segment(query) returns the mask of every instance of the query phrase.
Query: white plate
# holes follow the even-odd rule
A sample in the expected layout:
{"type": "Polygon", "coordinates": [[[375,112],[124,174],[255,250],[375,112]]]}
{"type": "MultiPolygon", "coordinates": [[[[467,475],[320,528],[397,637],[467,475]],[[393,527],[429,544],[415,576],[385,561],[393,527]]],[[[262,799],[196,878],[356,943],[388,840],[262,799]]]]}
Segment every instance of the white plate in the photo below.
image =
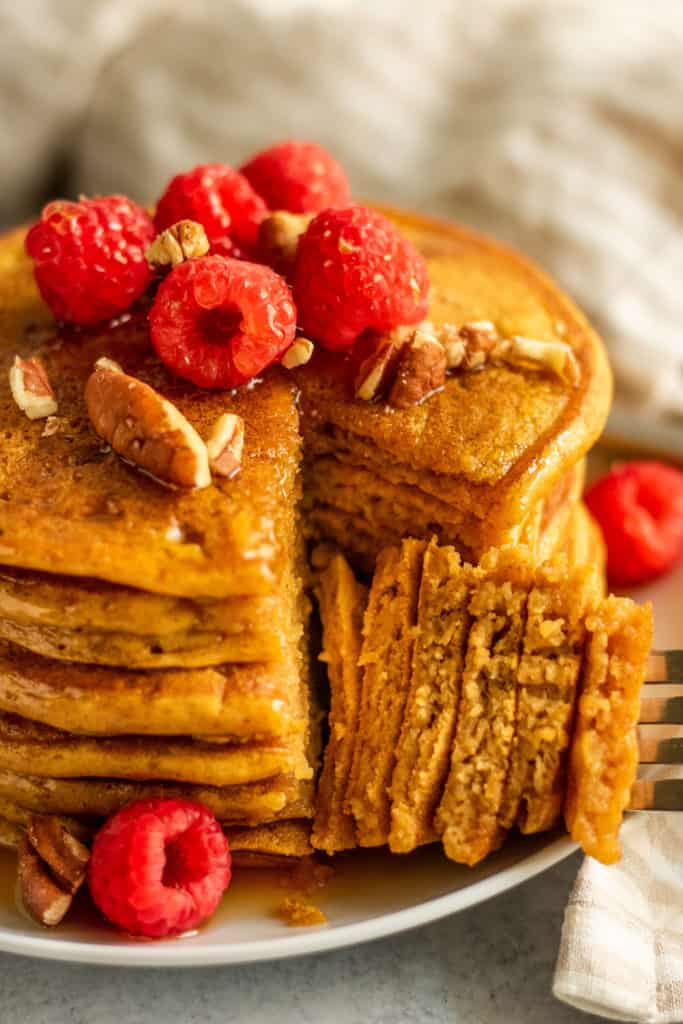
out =
{"type": "MultiPolygon", "coordinates": [[[[6,853],[0,863],[0,950],[48,959],[115,965],[172,967],[253,962],[319,952],[356,944],[409,929],[480,903],[530,878],[568,856],[576,847],[566,835],[553,834],[529,839],[510,839],[503,849],[475,869],[462,868],[447,861],[436,846],[405,857],[391,857],[383,851],[366,851],[337,858],[331,883],[312,897],[326,913],[329,923],[323,927],[291,929],[276,918],[273,912],[286,893],[280,878],[267,872],[238,871],[218,913],[201,931],[171,940],[152,942],[132,940],[85,916],[64,923],[56,931],[43,930],[20,913],[12,896],[13,859],[6,853]]],[[[662,647],[681,646],[682,638],[677,612],[683,587],[683,563],[676,572],[635,596],[654,599],[656,612],[656,645],[662,647]]]]}

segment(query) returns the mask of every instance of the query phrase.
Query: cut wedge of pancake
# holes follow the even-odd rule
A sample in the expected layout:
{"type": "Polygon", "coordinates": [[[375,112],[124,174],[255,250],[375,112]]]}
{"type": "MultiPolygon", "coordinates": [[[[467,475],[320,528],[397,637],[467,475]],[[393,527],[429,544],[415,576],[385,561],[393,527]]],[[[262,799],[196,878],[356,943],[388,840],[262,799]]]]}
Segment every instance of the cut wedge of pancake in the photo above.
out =
{"type": "Polygon", "coordinates": [[[509,767],[515,731],[519,664],[525,627],[527,599],[533,580],[532,563],[522,554],[510,549],[490,552],[481,562],[483,577],[475,587],[469,606],[472,623],[468,636],[457,721],[449,774],[436,817],[436,825],[447,855],[458,862],[474,865],[502,843],[505,834],[498,821],[509,767]]]}
{"type": "Polygon", "coordinates": [[[550,829],[560,817],[566,784],[566,762],[573,724],[577,687],[583,659],[586,636],[585,617],[597,604],[601,595],[593,570],[588,567],[569,571],[565,561],[559,560],[536,569],[534,586],[529,595],[522,653],[518,677],[519,684],[515,734],[509,772],[499,819],[504,828],[509,828],[516,823],[524,834],[550,829]]]}
{"type": "Polygon", "coordinates": [[[565,816],[568,830],[585,852],[605,863],[614,863],[620,856],[618,833],[636,773],[638,758],[638,746],[636,730],[640,704],[640,692],[652,639],[652,611],[650,605],[638,606],[628,599],[610,596],[587,618],[588,646],[577,712],[577,719],[571,746],[565,816]]]}
{"type": "Polygon", "coordinates": [[[218,787],[162,782],[152,782],[99,778],[47,778],[0,769],[0,799],[13,803],[32,812],[72,816],[107,817],[132,800],[156,798],[175,798],[196,800],[206,805],[221,822],[253,825],[283,818],[311,818],[313,811],[313,783],[309,780],[298,780],[290,776],[278,776],[264,781],[237,786],[218,787]]]}
{"type": "Polygon", "coordinates": [[[422,572],[417,619],[417,632],[409,688],[391,783],[391,829],[388,840],[392,852],[409,852],[419,845],[434,839],[433,819],[448,771],[460,694],[461,678],[470,623],[469,605],[473,590],[481,574],[471,566],[461,564],[459,556],[452,547],[439,547],[433,540],[426,550],[422,572]]]}
{"type": "Polygon", "coordinates": [[[343,556],[334,553],[325,569],[320,573],[316,590],[319,602],[323,633],[323,651],[319,659],[326,664],[330,693],[329,736],[318,786],[315,817],[311,841],[315,847],[330,854],[357,846],[354,819],[344,807],[350,777],[354,746],[359,725],[359,711],[361,696],[361,672],[359,662],[362,639],[363,618],[367,602],[367,588],[358,582],[343,556]]]}
{"type": "Polygon", "coordinates": [[[279,736],[304,727],[305,719],[292,708],[291,695],[299,686],[298,663],[290,652],[283,663],[233,665],[191,670],[128,671],[89,665],[72,665],[43,658],[5,643],[0,643],[0,709],[69,732],[97,736],[113,736],[125,734],[250,738],[279,736]]]}
{"type": "Polygon", "coordinates": [[[387,842],[390,824],[390,784],[409,685],[414,643],[421,570],[426,542],[408,539],[398,548],[385,549],[379,557],[363,625],[363,641],[359,663],[362,670],[362,688],[360,716],[348,791],[347,804],[355,820],[359,843],[363,846],[377,846],[387,842]]]}

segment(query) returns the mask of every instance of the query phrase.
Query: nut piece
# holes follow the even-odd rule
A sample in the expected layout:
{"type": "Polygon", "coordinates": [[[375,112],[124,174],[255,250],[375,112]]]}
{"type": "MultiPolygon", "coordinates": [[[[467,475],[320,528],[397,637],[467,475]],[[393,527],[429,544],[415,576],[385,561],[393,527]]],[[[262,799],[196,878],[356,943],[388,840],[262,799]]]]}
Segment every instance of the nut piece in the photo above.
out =
{"type": "Polygon", "coordinates": [[[200,223],[186,219],[177,222],[159,234],[145,252],[145,258],[152,268],[156,268],[169,265],[173,268],[186,260],[202,256],[209,252],[209,242],[203,227],[200,223]]]}
{"type": "Polygon", "coordinates": [[[376,347],[371,353],[360,365],[355,382],[355,394],[357,398],[367,401],[371,401],[380,396],[386,389],[393,377],[396,366],[402,350],[403,344],[393,339],[390,334],[379,338],[376,347]]]}
{"type": "Polygon", "coordinates": [[[48,866],[59,885],[66,893],[74,894],[84,881],[90,855],[89,850],[70,833],[56,817],[48,815],[32,815],[29,821],[27,832],[29,843],[42,860],[48,866]]]}
{"type": "Polygon", "coordinates": [[[9,383],[13,398],[19,408],[31,419],[44,418],[53,415],[57,412],[57,402],[46,371],[41,361],[36,358],[25,359],[16,355],[9,373],[9,383]]]}
{"type": "Polygon", "coordinates": [[[458,333],[460,339],[464,344],[464,357],[460,365],[465,369],[478,369],[488,361],[488,357],[499,337],[496,327],[489,321],[483,320],[470,322],[462,325],[458,333]]]}
{"type": "Polygon", "coordinates": [[[72,894],[63,891],[52,877],[47,867],[30,844],[28,838],[23,837],[18,852],[18,875],[20,892],[23,905],[27,911],[38,923],[48,926],[55,926],[63,919],[72,903],[72,894]]]}
{"type": "Polygon", "coordinates": [[[147,472],[158,480],[181,487],[202,488],[210,485],[211,477],[207,448],[195,430],[178,409],[147,384],[124,373],[108,360],[99,359],[86,385],[85,396],[88,412],[96,432],[124,458],[147,472]]]}
{"type": "Polygon", "coordinates": [[[299,241],[313,218],[314,214],[296,214],[282,210],[273,212],[261,222],[259,230],[258,246],[262,256],[271,267],[287,278],[293,268],[299,241]]]}
{"type": "Polygon", "coordinates": [[[514,366],[535,369],[544,368],[575,387],[578,385],[580,374],[579,366],[571,346],[563,341],[543,341],[517,336],[501,340],[494,347],[491,353],[492,360],[514,366]]]}
{"type": "Polygon", "coordinates": [[[288,369],[293,369],[309,362],[314,352],[314,343],[307,338],[301,337],[295,341],[285,353],[281,360],[281,364],[288,369]]]}
{"type": "Polygon", "coordinates": [[[396,408],[408,408],[417,404],[430,394],[444,386],[446,378],[447,364],[446,353],[444,347],[433,333],[423,327],[416,329],[413,339],[403,347],[399,357],[396,375],[389,397],[389,403],[396,408]]]}
{"type": "Polygon", "coordinates": [[[244,421],[236,414],[226,413],[217,420],[206,443],[211,470],[214,474],[230,478],[237,474],[241,467],[241,462],[244,444],[244,421]]]}

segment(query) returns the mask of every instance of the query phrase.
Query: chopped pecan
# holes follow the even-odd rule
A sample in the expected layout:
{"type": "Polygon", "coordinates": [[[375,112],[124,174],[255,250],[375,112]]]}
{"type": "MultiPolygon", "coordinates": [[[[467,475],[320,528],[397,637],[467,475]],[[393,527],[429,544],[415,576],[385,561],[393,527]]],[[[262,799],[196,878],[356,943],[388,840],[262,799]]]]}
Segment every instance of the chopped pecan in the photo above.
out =
{"type": "Polygon", "coordinates": [[[553,340],[546,341],[531,339],[519,336],[514,336],[498,341],[491,352],[492,361],[505,363],[509,365],[533,369],[544,368],[576,388],[579,381],[580,371],[576,357],[570,345],[565,342],[553,340]]]}
{"type": "Polygon", "coordinates": [[[26,911],[38,922],[47,926],[54,926],[60,923],[71,905],[73,897],[71,893],[63,891],[52,876],[49,869],[31,845],[27,837],[23,837],[18,852],[18,874],[21,899],[26,911]]]}
{"type": "Polygon", "coordinates": [[[39,856],[48,866],[59,885],[65,892],[74,894],[84,881],[90,854],[88,849],[68,831],[59,819],[51,815],[31,815],[27,830],[28,841],[39,856]]]}
{"type": "Polygon", "coordinates": [[[97,433],[123,457],[161,481],[181,487],[202,488],[212,483],[206,446],[195,430],[178,409],[147,384],[124,373],[109,360],[99,359],[86,385],[85,397],[89,415],[97,433]]]}
{"type": "Polygon", "coordinates": [[[19,408],[31,419],[44,418],[55,414],[58,408],[56,398],[44,366],[38,358],[31,358],[25,359],[16,354],[9,372],[9,383],[13,398],[19,408]]]}
{"type": "Polygon", "coordinates": [[[288,369],[293,369],[309,362],[314,352],[314,344],[308,339],[300,336],[296,340],[285,353],[281,360],[282,365],[288,369]]]}
{"type": "Polygon", "coordinates": [[[407,408],[417,404],[430,394],[444,386],[447,368],[445,348],[431,330],[421,327],[416,330],[412,339],[403,346],[398,359],[396,374],[389,396],[389,403],[396,408],[407,408]]]}
{"type": "Polygon", "coordinates": [[[217,420],[206,443],[211,470],[217,475],[232,478],[240,469],[244,443],[244,422],[237,414],[226,413],[217,420]]]}
{"type": "Polygon", "coordinates": [[[273,212],[261,222],[259,230],[258,246],[263,259],[283,276],[288,277],[293,269],[300,237],[304,234],[314,215],[310,214],[297,214],[280,210],[273,212]]]}
{"type": "Polygon", "coordinates": [[[148,263],[154,268],[170,265],[174,267],[186,260],[202,256],[209,252],[209,242],[203,226],[199,223],[188,219],[184,219],[177,222],[159,234],[145,252],[145,257],[148,263]]]}
{"type": "Polygon", "coordinates": [[[448,360],[449,370],[461,365],[463,369],[477,369],[485,364],[499,337],[497,330],[491,321],[482,320],[469,322],[461,326],[457,333],[457,337],[464,347],[461,362],[453,362],[454,351],[451,347],[451,356],[448,360]]]}
{"type": "Polygon", "coordinates": [[[393,380],[394,374],[403,346],[404,342],[390,334],[379,337],[372,351],[361,363],[355,381],[355,394],[357,398],[367,401],[371,401],[385,393],[393,380]]]}

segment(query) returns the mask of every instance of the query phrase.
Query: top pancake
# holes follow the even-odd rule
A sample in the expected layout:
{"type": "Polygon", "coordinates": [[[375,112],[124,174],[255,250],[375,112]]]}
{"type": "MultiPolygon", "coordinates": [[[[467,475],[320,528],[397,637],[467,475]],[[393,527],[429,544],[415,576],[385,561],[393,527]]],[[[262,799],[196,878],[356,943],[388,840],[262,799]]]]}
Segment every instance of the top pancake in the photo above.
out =
{"type": "Polygon", "coordinates": [[[291,544],[299,452],[298,420],[292,385],[285,372],[272,370],[263,382],[235,393],[201,391],[165,373],[149,343],[145,314],[139,311],[117,326],[78,331],[58,328],[36,292],[30,263],[23,253],[23,232],[17,231],[0,241],[0,380],[5,381],[14,354],[41,355],[59,402],[57,433],[43,437],[44,421],[31,421],[14,404],[8,385],[0,386],[0,428],[3,440],[0,464],[0,563],[76,576],[91,576],[164,594],[221,598],[235,594],[264,592],[273,588],[282,552],[291,544]],[[233,480],[217,479],[205,490],[186,492],[166,488],[125,463],[99,440],[89,421],[82,391],[96,359],[104,354],[119,362],[127,372],[147,382],[176,404],[204,438],[220,414],[231,410],[245,419],[245,448],[241,473],[233,480]]]}
{"type": "Polygon", "coordinates": [[[492,321],[503,336],[521,335],[542,340],[563,340],[572,346],[580,367],[580,384],[575,388],[547,374],[490,366],[479,372],[453,373],[442,392],[409,409],[394,409],[353,399],[353,359],[321,352],[295,374],[302,391],[302,427],[305,441],[318,451],[321,436],[382,471],[387,467],[424,490],[452,500],[481,517],[492,517],[498,528],[521,521],[532,507],[589,448],[603,429],[611,396],[611,378],[603,346],[579,311],[544,274],[507,248],[460,227],[387,210],[400,229],[417,244],[427,259],[431,282],[429,318],[436,322],[492,321]]]}

